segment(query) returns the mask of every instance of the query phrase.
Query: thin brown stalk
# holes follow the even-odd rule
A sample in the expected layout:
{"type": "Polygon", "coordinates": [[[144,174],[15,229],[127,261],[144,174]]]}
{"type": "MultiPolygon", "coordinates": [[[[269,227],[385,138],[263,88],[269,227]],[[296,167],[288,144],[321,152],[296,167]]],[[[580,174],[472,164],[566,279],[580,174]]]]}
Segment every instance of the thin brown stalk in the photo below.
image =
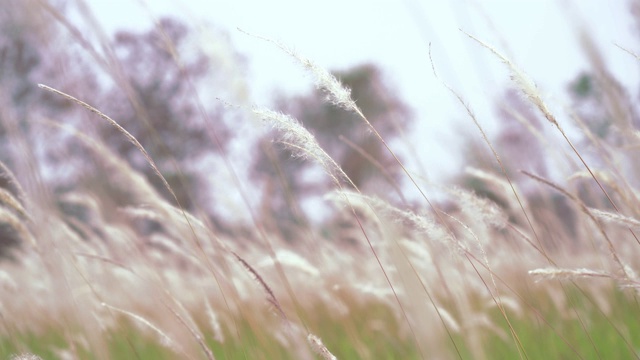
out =
{"type": "Polygon", "coordinates": [[[264,280],[256,270],[246,261],[235,252],[231,251],[232,254],[241,265],[247,270],[263,289],[266,295],[267,301],[274,306],[277,312],[281,319],[288,323],[289,321],[284,311],[271,288],[264,280]]]}
{"type": "Polygon", "coordinates": [[[128,316],[146,326],[152,330],[161,337],[162,343],[167,345],[173,350],[181,353],[187,358],[191,358],[178,343],[165,333],[159,328],[145,318],[139,315],[129,311],[113,306],[103,302],[101,305],[109,309],[123,314],[128,316]]]}
{"type": "Polygon", "coordinates": [[[626,52],[637,59],[638,60],[640,60],[640,55],[618,44],[613,44],[617,47],[623,51],[626,52]]]}
{"type": "MultiPolygon", "coordinates": [[[[202,334],[197,331],[194,325],[189,325],[183,317],[182,315],[181,315],[169,305],[165,304],[165,306],[178,320],[184,327],[188,329],[189,332],[193,337],[199,345],[206,356],[208,360],[215,360],[215,357],[213,353],[209,348],[204,341],[202,334]]],[[[177,301],[174,297],[174,301],[178,302],[177,301]]]]}

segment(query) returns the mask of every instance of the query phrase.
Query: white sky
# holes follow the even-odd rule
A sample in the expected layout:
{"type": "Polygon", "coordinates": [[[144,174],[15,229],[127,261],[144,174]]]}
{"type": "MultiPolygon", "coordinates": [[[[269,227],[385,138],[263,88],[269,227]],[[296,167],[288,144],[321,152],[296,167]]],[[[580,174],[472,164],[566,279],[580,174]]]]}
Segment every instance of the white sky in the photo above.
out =
{"type": "MultiPolygon", "coordinates": [[[[577,30],[583,25],[606,56],[609,70],[636,96],[639,80],[638,61],[616,47],[615,42],[638,53],[638,38],[633,36],[633,23],[626,1],[582,0],[571,1],[451,0],[373,0],[363,1],[329,0],[320,1],[282,0],[259,1],[255,0],[153,0],[145,3],[154,15],[173,14],[193,22],[206,21],[229,32],[233,46],[248,59],[250,67],[249,83],[253,103],[267,106],[275,90],[290,93],[307,90],[312,82],[294,61],[273,45],[241,33],[236,28],[277,40],[329,69],[344,69],[363,62],[374,62],[380,65],[401,96],[416,111],[416,129],[413,133],[421,162],[431,176],[441,180],[447,175],[458,173],[462,164],[454,160],[461,150],[458,132],[462,129],[474,129],[461,106],[433,75],[428,54],[428,42],[432,43],[433,58],[440,77],[460,93],[491,132],[495,101],[509,83],[508,74],[498,59],[458,30],[463,29],[509,57],[537,83],[545,99],[561,121],[569,121],[561,108],[566,102],[566,86],[581,70],[588,70],[588,64],[577,39],[577,30]]],[[[117,28],[144,29],[150,26],[151,20],[141,1],[121,0],[87,0],[104,26],[109,30],[117,28]]]]}

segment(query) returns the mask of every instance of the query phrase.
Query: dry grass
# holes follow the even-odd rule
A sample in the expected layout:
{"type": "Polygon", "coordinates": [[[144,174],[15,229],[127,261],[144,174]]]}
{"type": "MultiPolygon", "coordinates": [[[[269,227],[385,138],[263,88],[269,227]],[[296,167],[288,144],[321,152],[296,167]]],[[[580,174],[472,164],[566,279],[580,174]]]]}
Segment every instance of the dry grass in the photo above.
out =
{"type": "MultiPolygon", "coordinates": [[[[57,195],[29,165],[20,167],[21,178],[0,162],[0,243],[19,242],[22,247],[10,249],[14,261],[0,261],[0,357],[23,352],[12,359],[51,358],[69,359],[150,358],[221,359],[250,358],[294,358],[298,359],[377,358],[639,358],[637,332],[640,245],[634,232],[640,225],[637,170],[624,168],[618,160],[594,164],[574,145],[558,117],[551,112],[526,74],[494,49],[469,35],[510,67],[516,85],[571,149],[567,154],[559,147],[546,150],[579,160],[583,167],[570,170],[576,174],[562,183],[525,172],[537,188],[536,199],[520,189],[501,162],[501,156],[470,109],[464,105],[502,171],[470,169],[468,173],[496,195],[500,205],[463,188],[424,184],[403,164],[349,96],[349,91],[325,70],[281,44],[273,42],[311,72],[332,103],[360,115],[363,127],[386,145],[422,196],[421,207],[408,208],[359,192],[333,160],[294,118],[265,109],[254,112],[274,126],[292,151],[321,165],[334,183],[334,191],[327,196],[350,231],[349,237],[323,237],[318,228],[306,229],[314,235],[290,241],[267,231],[270,219],[253,217],[253,228],[242,236],[221,232],[203,218],[183,210],[157,165],[136,138],[78,94],[68,94],[47,86],[40,87],[91,111],[91,121],[108,121],[136,146],[174,197],[173,204],[162,198],[147,180],[93,137],[75,129],[73,139],[92,159],[101,181],[57,195]],[[576,220],[571,226],[558,216],[552,197],[561,196],[568,204],[565,212],[576,220]],[[426,195],[425,186],[437,187],[448,200],[435,202],[426,195]]],[[[638,137],[626,137],[623,144],[585,134],[603,158],[634,160],[638,137]]],[[[51,127],[50,121],[42,120],[40,125],[51,127]]],[[[463,105],[464,99],[451,89],[463,105]]]]}

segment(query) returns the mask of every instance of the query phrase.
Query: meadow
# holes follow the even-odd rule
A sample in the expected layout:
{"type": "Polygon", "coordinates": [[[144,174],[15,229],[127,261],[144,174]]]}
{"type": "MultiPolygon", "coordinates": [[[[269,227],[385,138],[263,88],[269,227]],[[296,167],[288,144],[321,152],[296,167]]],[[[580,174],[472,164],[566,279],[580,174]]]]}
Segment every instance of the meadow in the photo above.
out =
{"type": "MultiPolygon", "coordinates": [[[[248,229],[221,231],[201,213],[183,210],[178,197],[143,143],[82,94],[67,93],[43,83],[36,89],[85,113],[93,121],[108,124],[133,145],[171,196],[163,197],[150,181],[96,137],[65,125],[63,119],[37,119],[41,127],[64,128],[98,171],[92,183],[83,183],[61,194],[53,190],[35,165],[30,140],[11,123],[5,123],[20,157],[12,167],[0,163],[0,243],[21,245],[5,251],[0,266],[0,359],[582,359],[640,359],[640,304],[638,299],[640,256],[640,216],[637,160],[640,134],[634,106],[605,68],[598,68],[598,52],[590,53],[602,108],[609,118],[607,135],[598,134],[579,113],[570,108],[571,117],[560,117],[549,109],[533,81],[496,48],[464,33],[460,35],[488,52],[510,72],[513,86],[543,123],[543,129],[524,126],[541,150],[540,158],[561,162],[565,176],[548,176],[506,167],[510,154],[500,152],[462,96],[441,80],[453,98],[458,99],[492,161],[486,168],[468,167],[465,175],[476,185],[474,189],[426,182],[396,156],[409,185],[422,194],[416,207],[362,192],[297,119],[277,111],[261,108],[245,109],[273,129],[276,140],[301,157],[320,165],[333,188],[325,197],[342,221],[340,228],[299,227],[295,242],[274,231],[273,220],[254,209],[247,209],[252,225],[248,229]],[[426,188],[442,193],[436,201],[427,195],[426,188]]],[[[395,153],[336,76],[278,42],[266,38],[308,72],[333,106],[356,115],[362,126],[395,157],[395,153]]],[[[2,120],[10,118],[11,110],[4,108],[2,120]]]]}

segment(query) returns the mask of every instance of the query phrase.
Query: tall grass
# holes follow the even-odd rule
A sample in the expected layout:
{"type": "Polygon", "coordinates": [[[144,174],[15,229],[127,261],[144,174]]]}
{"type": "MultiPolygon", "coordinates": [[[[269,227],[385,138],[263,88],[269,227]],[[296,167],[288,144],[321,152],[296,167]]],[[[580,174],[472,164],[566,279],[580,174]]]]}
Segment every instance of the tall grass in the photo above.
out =
{"type": "MultiPolygon", "coordinates": [[[[332,229],[305,228],[298,239],[285,239],[269,230],[269,218],[248,207],[253,216],[251,232],[221,232],[204,217],[184,211],[176,199],[165,200],[144,177],[95,138],[77,129],[71,131],[74,142],[92,159],[96,175],[90,184],[79,184],[66,194],[57,194],[41,178],[27,152],[13,170],[0,163],[0,244],[21,243],[0,264],[0,356],[4,358],[83,359],[314,359],[417,359],[574,358],[585,359],[640,358],[640,306],[638,302],[640,245],[636,233],[640,225],[637,170],[620,164],[633,163],[639,140],[631,106],[626,108],[615,87],[603,86],[610,113],[623,118],[611,122],[623,140],[596,137],[577,114],[573,124],[564,124],[550,109],[526,74],[492,47],[468,35],[509,67],[516,87],[569,147],[552,142],[540,144],[545,151],[577,160],[571,178],[560,181],[523,171],[535,192],[525,192],[501,161],[510,155],[500,153],[455,88],[451,90],[481,134],[498,167],[468,170],[468,175],[490,192],[494,201],[469,189],[427,183],[405,166],[335,76],[280,43],[271,41],[307,69],[333,104],[358,115],[364,127],[390,151],[421,196],[420,207],[404,207],[360,191],[307,130],[292,116],[264,109],[245,109],[267,122],[291,151],[318,163],[332,181],[334,190],[327,195],[348,234],[332,229]],[[575,125],[597,154],[586,156],[564,128],[575,125]],[[439,190],[447,201],[430,199],[426,188],[439,190]],[[558,197],[566,204],[559,214],[558,197]]],[[[172,189],[142,144],[116,121],[91,104],[92,99],[42,85],[43,90],[90,111],[90,121],[107,121],[132,142],[171,193],[172,189]]],[[[39,126],[58,129],[63,119],[39,119],[39,126]]],[[[612,81],[603,70],[596,74],[602,84],[612,81]]],[[[534,138],[541,139],[535,127],[529,128],[534,138]]],[[[591,47],[592,62],[600,55],[591,47]]]]}

